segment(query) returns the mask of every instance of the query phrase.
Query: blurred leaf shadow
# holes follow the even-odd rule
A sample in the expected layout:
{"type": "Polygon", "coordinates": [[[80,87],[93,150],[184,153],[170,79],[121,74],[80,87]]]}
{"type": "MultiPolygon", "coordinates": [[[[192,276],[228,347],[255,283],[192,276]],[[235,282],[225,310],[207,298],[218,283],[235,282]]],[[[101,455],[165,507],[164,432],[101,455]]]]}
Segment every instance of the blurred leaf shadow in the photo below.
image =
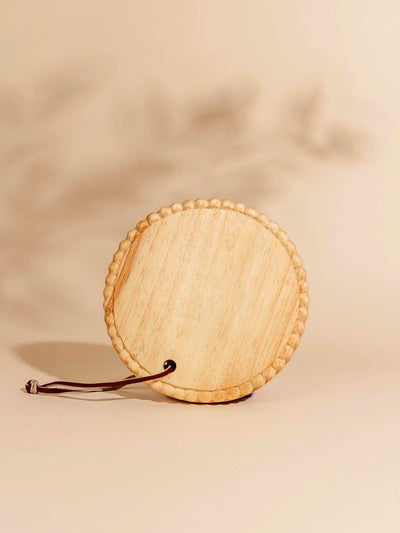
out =
{"type": "Polygon", "coordinates": [[[362,157],[368,141],[368,135],[348,125],[342,121],[329,122],[324,116],[324,112],[326,95],[320,87],[316,86],[303,93],[300,92],[293,97],[286,110],[287,120],[285,132],[289,141],[299,150],[318,160],[330,161],[334,159],[356,160],[362,157]]]}
{"type": "Polygon", "coordinates": [[[78,297],[67,291],[60,290],[58,278],[51,278],[52,269],[42,270],[43,262],[56,264],[62,238],[62,251],[77,255],[77,242],[84,248],[82,258],[97,272],[98,266],[83,244],[99,237],[114,239],[118,228],[130,229],[142,214],[142,206],[155,197],[175,201],[191,197],[225,197],[256,206],[276,194],[283,194],[291,185],[291,180],[308,177],[312,164],[356,161],[363,156],[367,135],[338,119],[334,124],[324,116],[325,94],[319,87],[312,87],[304,93],[298,92],[277,113],[277,126],[270,117],[263,120],[258,106],[259,88],[250,83],[238,81],[205,94],[198,94],[175,100],[160,86],[124,99],[115,91],[102,106],[103,128],[118,147],[114,156],[104,156],[94,141],[94,151],[85,157],[90,160],[90,171],[84,166],[82,154],[73,173],[65,168],[64,149],[72,144],[84,125],[97,123],[99,109],[90,117],[81,118],[106,82],[97,66],[79,65],[45,74],[28,94],[17,88],[6,87],[0,94],[0,142],[0,168],[3,178],[1,185],[3,212],[6,223],[0,233],[3,253],[0,258],[0,269],[8,274],[0,282],[0,295],[5,313],[10,319],[28,320],[32,323],[44,323],[54,305],[72,310],[79,308],[78,297]],[[94,222],[92,229],[86,230],[89,222],[94,222]],[[67,123],[70,114],[74,119],[67,123]]]}

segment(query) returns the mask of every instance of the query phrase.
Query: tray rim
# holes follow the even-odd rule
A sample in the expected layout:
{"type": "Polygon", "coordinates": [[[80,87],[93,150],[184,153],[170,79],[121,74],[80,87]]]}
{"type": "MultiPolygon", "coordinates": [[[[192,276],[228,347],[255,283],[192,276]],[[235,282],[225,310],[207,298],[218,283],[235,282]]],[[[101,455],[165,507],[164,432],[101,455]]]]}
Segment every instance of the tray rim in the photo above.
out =
{"type": "Polygon", "coordinates": [[[147,383],[150,387],[168,396],[181,400],[197,403],[211,403],[231,401],[250,394],[264,385],[286,366],[300,342],[308,315],[309,295],[307,276],[302,260],[297,251],[296,247],[285,232],[265,215],[241,203],[228,200],[210,199],[197,199],[176,203],[163,207],[157,212],[152,212],[143,220],[139,221],[135,228],[129,231],[126,237],[119,245],[118,250],[114,253],[105,282],[103,307],[105,312],[104,317],[107,327],[107,331],[112,343],[120,358],[134,374],[141,377],[150,375],[132,356],[125,346],[119,334],[115,324],[114,309],[114,294],[115,286],[127,255],[134,240],[151,225],[156,223],[166,217],[178,212],[189,209],[224,209],[236,211],[257,221],[279,241],[288,254],[295,272],[299,290],[298,305],[298,312],[292,331],[284,348],[263,371],[244,383],[228,388],[213,390],[201,390],[184,388],[165,383],[161,380],[147,383]]]}

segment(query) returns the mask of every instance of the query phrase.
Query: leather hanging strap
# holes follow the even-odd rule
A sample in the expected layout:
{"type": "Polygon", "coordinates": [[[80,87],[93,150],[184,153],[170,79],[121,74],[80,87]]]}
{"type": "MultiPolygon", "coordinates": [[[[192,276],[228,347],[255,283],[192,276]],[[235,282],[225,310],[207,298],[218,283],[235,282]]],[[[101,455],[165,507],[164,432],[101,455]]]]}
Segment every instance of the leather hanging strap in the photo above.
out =
{"type": "Polygon", "coordinates": [[[164,371],[157,374],[144,377],[140,377],[130,376],[123,380],[114,382],[90,383],[85,383],[62,381],[55,381],[40,385],[37,380],[30,379],[25,386],[26,391],[30,394],[36,394],[40,393],[49,394],[54,394],[70,392],[100,392],[117,390],[128,385],[154,380],[160,379],[175,371],[176,367],[175,361],[171,360],[166,360],[163,365],[164,371]]]}

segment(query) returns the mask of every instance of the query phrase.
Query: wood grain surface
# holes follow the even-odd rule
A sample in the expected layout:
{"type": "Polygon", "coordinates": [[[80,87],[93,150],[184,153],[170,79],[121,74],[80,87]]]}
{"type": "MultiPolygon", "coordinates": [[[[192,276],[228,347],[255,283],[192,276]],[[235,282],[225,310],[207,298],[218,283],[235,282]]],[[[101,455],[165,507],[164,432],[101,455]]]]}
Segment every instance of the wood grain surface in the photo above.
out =
{"type": "Polygon", "coordinates": [[[275,223],[242,204],[217,200],[197,200],[172,205],[150,215],[128,234],[115,255],[106,279],[105,300],[105,317],[111,339],[121,358],[136,375],[159,373],[166,358],[177,362],[177,370],[160,381],[150,382],[150,386],[172,397],[192,402],[218,402],[232,400],[248,394],[271,379],[290,359],[304,329],[308,305],[308,290],[304,268],[293,244],[275,223]]]}

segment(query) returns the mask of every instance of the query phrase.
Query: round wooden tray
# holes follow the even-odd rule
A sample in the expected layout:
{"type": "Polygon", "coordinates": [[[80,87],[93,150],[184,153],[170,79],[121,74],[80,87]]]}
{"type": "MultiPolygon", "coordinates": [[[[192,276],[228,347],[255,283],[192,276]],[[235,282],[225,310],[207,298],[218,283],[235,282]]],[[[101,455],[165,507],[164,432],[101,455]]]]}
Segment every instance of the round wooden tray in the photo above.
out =
{"type": "Polygon", "coordinates": [[[173,359],[177,365],[176,370],[161,380],[148,382],[151,387],[169,396],[182,400],[204,403],[229,401],[245,396],[262,386],[286,365],[299,343],[308,313],[308,288],[305,271],[295,246],[277,224],[242,204],[229,201],[199,199],[171,205],[151,214],[137,225],[120,244],[109,268],[104,295],[105,319],[112,342],[122,360],[135,375],[144,376],[160,372],[166,359],[173,359]]]}

